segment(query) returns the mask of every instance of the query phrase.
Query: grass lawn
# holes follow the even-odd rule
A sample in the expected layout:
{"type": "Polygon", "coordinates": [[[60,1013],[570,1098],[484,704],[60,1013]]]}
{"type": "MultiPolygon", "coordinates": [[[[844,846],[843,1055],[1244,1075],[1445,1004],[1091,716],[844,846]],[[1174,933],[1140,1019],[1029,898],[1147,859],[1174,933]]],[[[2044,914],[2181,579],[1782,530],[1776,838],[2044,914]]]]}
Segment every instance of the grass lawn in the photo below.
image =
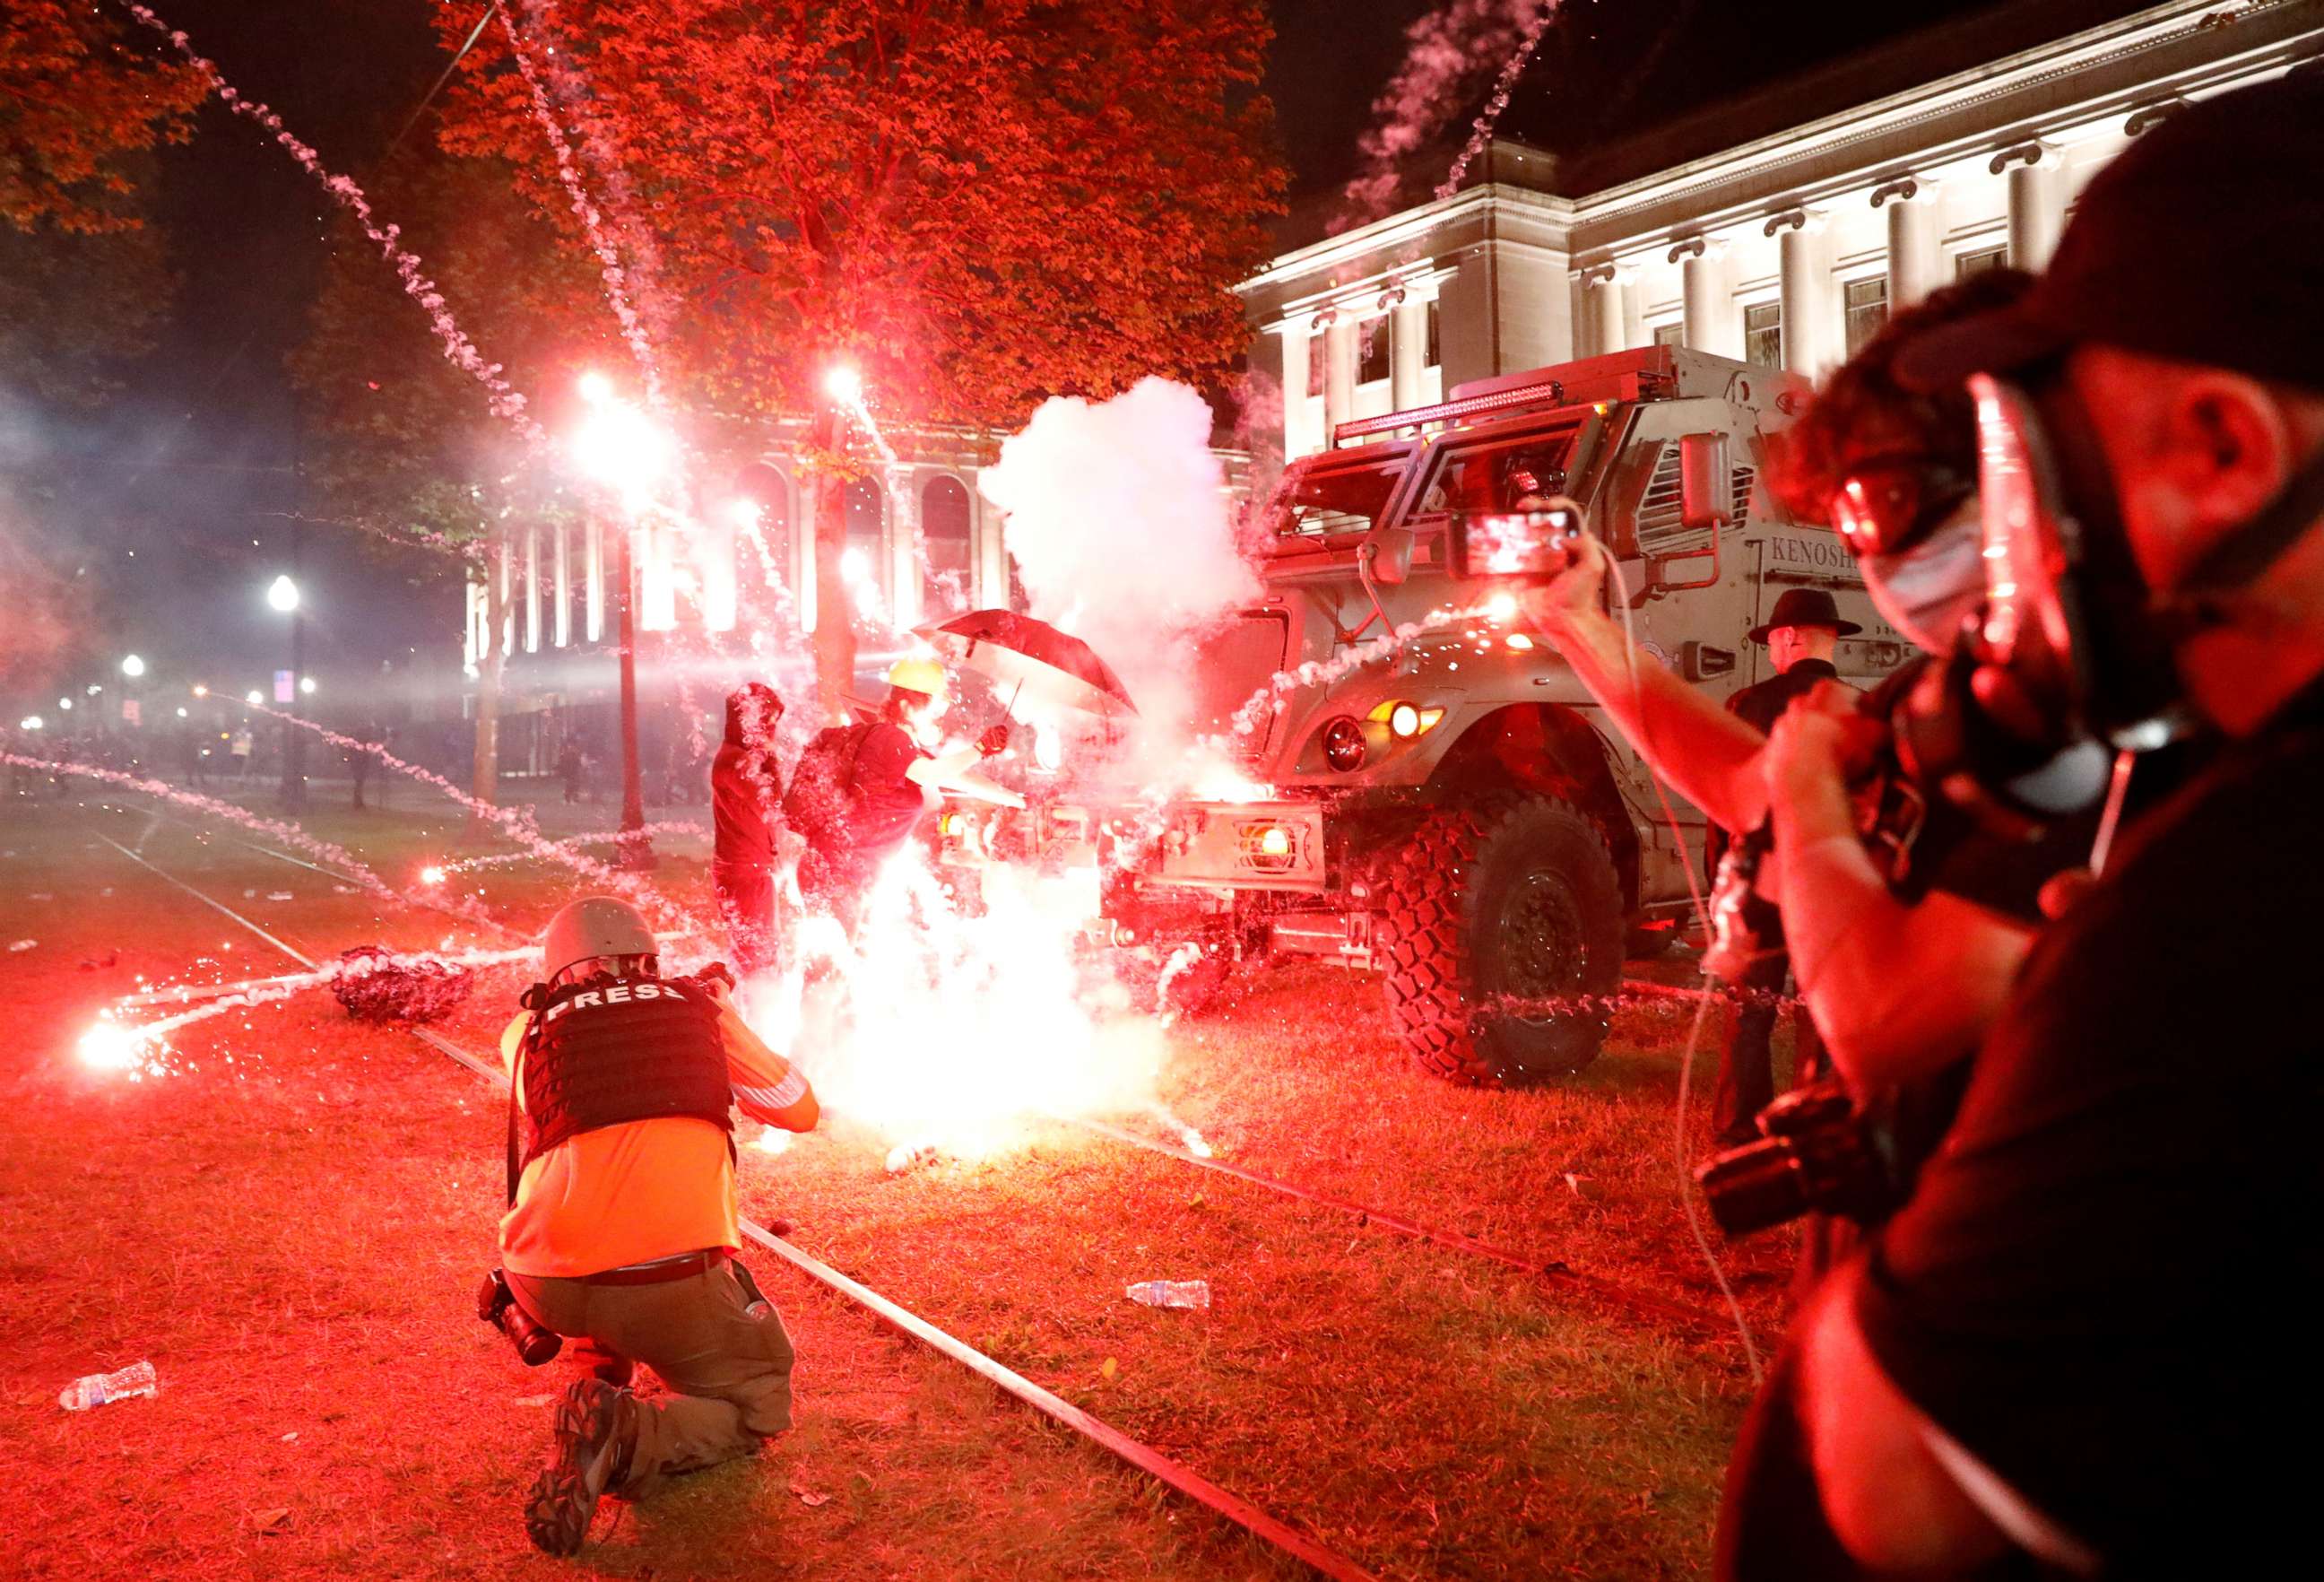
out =
{"type": "MultiPolygon", "coordinates": [[[[396,911],[198,827],[98,804],[0,805],[0,933],[38,943],[0,958],[16,1025],[0,1066],[0,1571],[17,1576],[494,1576],[560,1570],[529,1549],[517,1515],[563,1372],[529,1373],[469,1312],[500,1199],[501,1112],[492,1089],[401,1032],[351,1022],[327,995],[311,995],[185,1029],[171,1074],[134,1083],[83,1072],[70,1046],[99,1004],[209,957],[231,977],[289,969],[270,948],[97,839],[109,835],[314,956],[358,943],[499,942],[436,913],[396,911]],[[71,1376],[143,1357],[158,1365],[161,1397],[69,1415],[54,1400],[71,1376]]],[[[1683,1330],[1546,1281],[1060,1125],[1032,1128],[1020,1150],[888,1174],[883,1143],[839,1117],[780,1157],[742,1152],[745,1210],[797,1222],[797,1244],[1385,1577],[1690,1577],[1705,1567],[1719,1476],[1749,1383],[1735,1337],[1683,1330]],[[1209,1278],[1212,1310],[1157,1313],[1122,1299],[1130,1280],[1209,1278]]],[[[611,1506],[580,1565],[622,1576],[1267,1577],[1301,1569],[760,1253],[750,1259],[799,1345],[799,1428],[757,1459],[683,1481],[646,1507],[611,1506]]],[[[1683,1007],[1627,1014],[1598,1064],[1563,1086],[1515,1096],[1455,1091],[1416,1072],[1386,1032],[1372,980],[1320,968],[1278,971],[1173,1034],[1163,1098],[1233,1162],[1709,1309],[1719,1300],[1680,1215],[1673,1121],[1683,1007]]],[[[389,811],[320,810],[306,822],[402,884],[424,861],[487,850],[400,785],[389,811]]],[[[467,875],[495,913],[529,930],[573,893],[560,876],[524,864],[467,875]]],[[[1760,1334],[1778,1325],[1790,1246],[1777,1237],[1725,1254],[1760,1334]]],[[[494,974],[443,1032],[484,1050],[522,978],[494,974]]],[[[701,841],[678,837],[656,881],[693,905],[705,902],[701,841]]],[[[600,810],[548,809],[556,835],[610,822],[600,810]]],[[[1705,1050],[1689,1153],[1702,1151],[1705,1050]]]]}

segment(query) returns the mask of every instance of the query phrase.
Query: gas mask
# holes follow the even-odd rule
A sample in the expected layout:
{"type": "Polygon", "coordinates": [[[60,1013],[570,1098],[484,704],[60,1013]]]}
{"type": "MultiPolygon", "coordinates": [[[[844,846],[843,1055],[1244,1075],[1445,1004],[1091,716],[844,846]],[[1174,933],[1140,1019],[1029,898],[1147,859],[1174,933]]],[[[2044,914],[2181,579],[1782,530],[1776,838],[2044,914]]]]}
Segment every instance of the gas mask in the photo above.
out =
{"type": "Polygon", "coordinates": [[[1950,649],[1967,622],[1981,609],[1986,597],[1982,525],[1977,497],[1971,495],[1920,541],[1895,553],[1864,553],[1857,560],[1868,596],[1884,618],[1908,641],[1924,652],[1941,656],[1950,649]]]}
{"type": "Polygon", "coordinates": [[[1919,783],[2006,827],[2082,812],[2106,794],[2116,755],[2150,751],[2188,733],[2195,724],[2173,654],[2178,640],[2219,619],[2217,598],[2257,578],[2324,511],[2324,455],[2310,458],[2272,503],[2215,545],[2165,598],[2157,599],[2138,570],[2119,517],[2111,476],[2080,399],[2061,378],[2035,391],[1981,374],[1969,381],[1978,409],[1983,606],[1973,624],[1906,698],[1895,722],[1899,753],[1919,783]]]}

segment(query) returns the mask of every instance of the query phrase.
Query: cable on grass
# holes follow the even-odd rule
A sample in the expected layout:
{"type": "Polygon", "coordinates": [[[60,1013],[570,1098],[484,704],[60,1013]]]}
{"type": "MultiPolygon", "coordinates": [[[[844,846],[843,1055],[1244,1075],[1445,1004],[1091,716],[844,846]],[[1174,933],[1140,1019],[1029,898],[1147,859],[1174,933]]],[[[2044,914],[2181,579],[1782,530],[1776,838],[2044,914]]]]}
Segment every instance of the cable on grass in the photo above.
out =
{"type": "MultiPolygon", "coordinates": [[[[1692,1071],[1713,994],[1711,976],[1706,970],[1698,987],[1701,995],[1680,1062],[1680,1081],[1674,1118],[1674,1157],[1679,1177],[1679,1196],[1689,1229],[1724,1299],[1744,1347],[1755,1389],[1764,1383],[1764,1368],[1747,1319],[1714,1246],[1702,1226],[1689,1155],[1686,1119],[1692,1087],[1692,1071]]],[[[1626,665],[1633,695],[1633,710],[1645,735],[1650,735],[1637,671],[1634,615],[1618,558],[1601,549],[1623,620],[1626,665]]],[[[1640,755],[1680,855],[1686,851],[1683,829],[1649,752],[1640,755]]],[[[1692,862],[1682,863],[1697,925],[1708,934],[1711,920],[1692,862]]]]}

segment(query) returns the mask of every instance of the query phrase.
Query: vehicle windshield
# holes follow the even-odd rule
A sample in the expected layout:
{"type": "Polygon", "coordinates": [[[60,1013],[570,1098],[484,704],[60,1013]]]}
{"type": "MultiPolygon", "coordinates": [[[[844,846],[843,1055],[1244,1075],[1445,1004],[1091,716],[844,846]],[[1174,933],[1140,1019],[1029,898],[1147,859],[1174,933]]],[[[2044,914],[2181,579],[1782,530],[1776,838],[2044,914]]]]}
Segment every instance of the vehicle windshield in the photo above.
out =
{"type": "Polygon", "coordinates": [[[1532,432],[1443,447],[1440,462],[1413,514],[1425,517],[1451,513],[1491,513],[1536,509],[1548,499],[1569,491],[1567,467],[1574,443],[1573,430],[1546,433],[1532,432]]]}
{"type": "Polygon", "coordinates": [[[1352,464],[1335,456],[1294,465],[1284,474],[1270,506],[1272,524],[1278,536],[1319,535],[1367,530],[1376,523],[1402,477],[1407,458],[1402,454],[1352,464]]]}

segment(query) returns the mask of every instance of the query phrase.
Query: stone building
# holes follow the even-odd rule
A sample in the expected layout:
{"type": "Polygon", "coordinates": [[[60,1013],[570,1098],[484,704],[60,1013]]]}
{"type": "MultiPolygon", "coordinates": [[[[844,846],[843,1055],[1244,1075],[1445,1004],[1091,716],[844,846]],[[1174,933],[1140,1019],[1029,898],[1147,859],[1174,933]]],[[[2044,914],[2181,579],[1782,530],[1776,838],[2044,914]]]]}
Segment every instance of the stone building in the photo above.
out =
{"type": "Polygon", "coordinates": [[[1655,342],[1682,345],[1815,376],[1840,360],[1900,308],[1947,281],[2001,263],[2040,268],[2087,180],[2130,141],[2184,104],[2314,63],[2324,51],[2324,7],[2308,0],[2172,0],[2105,24],[1987,60],[1974,33],[1904,43],[1569,164],[1512,141],[1489,145],[1472,183],[1450,196],[1286,253],[1240,288],[1258,333],[1253,365],[1281,378],[1285,451],[1293,457],[1322,449],[1338,422],[1433,402],[1463,382],[1655,342]],[[1923,72],[1950,53],[1961,69],[1868,97],[1866,85],[1923,72]],[[1718,140],[1757,124],[1768,131],[1723,146],[1718,140]],[[1827,102],[1849,106],[1803,121],[1802,109],[1827,102]]]}

